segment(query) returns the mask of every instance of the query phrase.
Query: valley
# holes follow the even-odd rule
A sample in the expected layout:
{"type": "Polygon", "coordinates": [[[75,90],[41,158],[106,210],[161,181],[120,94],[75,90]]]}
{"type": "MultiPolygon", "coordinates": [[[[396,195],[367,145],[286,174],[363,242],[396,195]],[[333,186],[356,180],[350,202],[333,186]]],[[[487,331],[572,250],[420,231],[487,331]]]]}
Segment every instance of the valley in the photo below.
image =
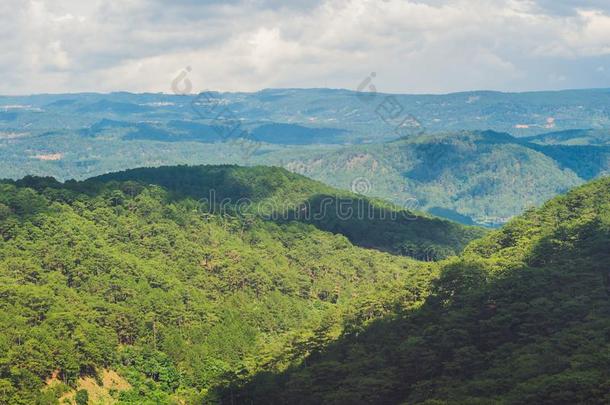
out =
{"type": "Polygon", "coordinates": [[[0,183],[0,327],[0,402],[8,404],[55,403],[83,397],[123,404],[160,403],[426,403],[488,403],[490,389],[496,403],[564,401],[605,404],[607,397],[608,318],[610,221],[610,179],[592,181],[523,214],[492,233],[400,209],[397,205],[332,188],[279,168],[222,165],[127,170],[77,182],[30,176],[0,183]],[[331,196],[334,204],[353,208],[346,217],[335,208],[315,211],[314,196],[331,196]],[[364,204],[386,214],[360,218],[355,208],[364,204]],[[298,216],[304,206],[319,215],[298,216]],[[291,204],[291,215],[274,216],[291,204]]]}

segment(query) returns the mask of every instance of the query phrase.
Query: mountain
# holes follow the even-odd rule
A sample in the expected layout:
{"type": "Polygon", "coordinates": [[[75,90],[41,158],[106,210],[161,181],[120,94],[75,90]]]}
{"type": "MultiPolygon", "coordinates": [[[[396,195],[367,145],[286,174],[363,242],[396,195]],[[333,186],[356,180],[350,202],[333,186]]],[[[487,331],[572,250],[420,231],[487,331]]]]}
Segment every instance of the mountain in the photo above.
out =
{"type": "Polygon", "coordinates": [[[370,195],[427,211],[431,214],[470,225],[498,226],[527,208],[607,172],[610,166],[610,146],[608,142],[610,90],[600,89],[547,92],[507,93],[481,91],[439,95],[412,95],[329,89],[267,89],[251,93],[206,92],[192,95],[112,93],[108,94],[89,93],[0,97],[0,177],[17,179],[27,175],[51,176],[61,180],[82,179],[130,168],[188,164],[280,165],[343,189],[352,190],[352,184],[363,178],[371,184],[370,195]],[[444,147],[450,156],[437,159],[444,147]],[[435,169],[426,168],[432,162],[435,169]]]}
{"type": "MultiPolygon", "coordinates": [[[[59,182],[52,178],[29,177],[0,183],[0,373],[0,404],[67,403],[172,404],[225,403],[350,403],[524,403],[608,403],[610,283],[610,177],[597,180],[554,199],[469,243],[463,254],[428,263],[359,246],[380,244],[378,232],[389,227],[395,236],[408,231],[397,217],[387,223],[384,219],[401,210],[394,205],[335,189],[280,168],[221,166],[178,166],[113,173],[84,181],[59,182]],[[345,204],[355,210],[362,205],[385,210],[385,217],[360,218],[353,210],[347,218],[336,214],[345,204]],[[331,233],[306,213],[313,211],[337,226],[331,233]],[[318,196],[332,197],[330,211],[313,210],[318,196]],[[353,222],[362,238],[350,241],[353,222]]],[[[409,223],[420,238],[436,226],[435,236],[459,230],[454,239],[466,244],[472,229],[409,212],[409,223]]],[[[439,251],[460,248],[430,238],[439,251]]]]}
{"type": "Polygon", "coordinates": [[[322,230],[344,235],[355,245],[408,256],[427,261],[458,254],[469,241],[481,236],[485,233],[482,228],[464,226],[445,220],[410,210],[406,207],[393,205],[381,200],[338,190],[281,168],[272,168],[260,166],[247,168],[226,165],[222,166],[185,166],[135,169],[104,175],[86,180],[80,187],[98,189],[102,184],[113,181],[134,181],[161,186],[176,198],[192,198],[205,205],[212,214],[257,217],[282,223],[296,221],[312,224],[322,230]]]}
{"type": "Polygon", "coordinates": [[[44,131],[86,127],[103,118],[142,122],[165,123],[169,120],[212,121],[220,115],[225,120],[238,120],[246,126],[257,127],[271,124],[296,125],[314,128],[324,127],[344,130],[326,135],[342,142],[382,141],[398,137],[394,130],[394,120],[398,126],[407,117],[415,118],[427,132],[491,129],[519,136],[536,135],[542,132],[589,128],[603,129],[610,127],[610,118],[607,106],[610,100],[610,89],[596,89],[511,93],[479,91],[435,95],[391,94],[380,92],[365,92],[361,85],[352,90],[330,89],[267,89],[252,93],[208,92],[190,95],[179,95],[156,93],[135,94],[124,92],[105,94],[90,93],[20,96],[0,96],[0,110],[5,110],[4,124],[15,129],[22,125],[33,131],[44,131]],[[393,111],[392,118],[383,114],[389,110],[393,111]],[[58,127],[57,123],[65,123],[65,127],[58,127]]]}
{"type": "Polygon", "coordinates": [[[281,372],[264,370],[240,384],[229,386],[223,392],[224,403],[277,404],[369,404],[606,404],[610,402],[610,267],[610,177],[589,183],[520,216],[503,227],[470,244],[462,256],[439,263],[439,276],[432,282],[430,294],[421,306],[397,310],[385,318],[349,325],[340,338],[322,349],[313,351],[300,363],[281,372]]]}
{"type": "Polygon", "coordinates": [[[606,146],[610,146],[610,131],[603,129],[574,129],[555,132],[550,132],[528,137],[521,138],[530,142],[545,145],[585,145],[606,146]]]}
{"type": "Polygon", "coordinates": [[[539,205],[548,199],[586,181],[602,175],[610,170],[610,146],[588,146],[544,145],[532,143],[525,139],[491,131],[461,131],[438,134],[427,134],[408,137],[382,144],[354,145],[330,150],[326,148],[305,148],[264,153],[259,160],[274,163],[342,189],[349,189],[356,178],[369,181],[368,195],[384,198],[401,205],[417,203],[418,209],[465,223],[497,226],[530,207],[539,205]]]}
{"type": "MultiPolygon", "coordinates": [[[[570,131],[586,127],[602,133],[610,128],[610,89],[600,89],[548,92],[506,93],[482,91],[437,95],[411,95],[325,89],[269,89],[251,93],[230,93],[208,92],[190,95],[113,93],[107,94],[90,93],[20,96],[0,96],[0,173],[5,177],[17,179],[29,174],[50,175],[62,180],[73,178],[82,179],[127,168],[182,164],[250,164],[251,155],[290,147],[296,150],[308,145],[323,145],[329,148],[355,144],[381,143],[423,133],[487,130],[508,133],[516,137],[534,136],[551,131],[570,131]],[[242,146],[228,143],[245,138],[254,143],[245,153],[242,146]]],[[[572,142],[598,145],[599,141],[588,138],[572,142]]]]}
{"type": "Polygon", "coordinates": [[[82,181],[59,182],[53,178],[29,177],[0,184],[0,403],[14,405],[65,401],[130,404],[157,403],[171,404],[215,402],[218,387],[237,382],[263,368],[282,369],[335,339],[350,321],[378,318],[400,306],[413,307],[426,295],[428,281],[435,268],[433,264],[358,246],[403,250],[428,261],[458,250],[482,231],[402,210],[390,204],[340,191],[279,168],[222,166],[182,167],[131,170],[82,181]],[[358,207],[374,208],[372,217],[358,217],[358,207]],[[331,201],[318,206],[331,208],[315,211],[315,201],[331,201]],[[354,209],[346,217],[337,207],[354,209]]]}

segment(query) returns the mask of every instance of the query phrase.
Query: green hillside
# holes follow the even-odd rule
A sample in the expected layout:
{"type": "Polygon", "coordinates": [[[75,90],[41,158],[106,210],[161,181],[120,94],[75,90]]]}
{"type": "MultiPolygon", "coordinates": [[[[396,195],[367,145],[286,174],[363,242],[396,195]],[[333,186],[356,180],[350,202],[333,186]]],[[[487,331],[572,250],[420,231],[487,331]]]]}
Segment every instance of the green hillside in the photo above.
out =
{"type": "Polygon", "coordinates": [[[529,142],[547,145],[589,145],[606,146],[610,145],[610,131],[606,129],[575,129],[571,130],[567,130],[545,133],[538,135],[520,138],[529,142]]]}
{"type": "Polygon", "coordinates": [[[431,293],[420,307],[397,310],[392,315],[363,326],[355,325],[325,349],[315,352],[283,373],[260,373],[244,386],[234,386],[224,391],[224,398],[239,403],[270,404],[366,404],[608,404],[610,398],[610,177],[592,182],[553,200],[538,210],[531,210],[469,246],[461,257],[440,263],[438,278],[432,282],[431,293]]]}
{"type": "MultiPolygon", "coordinates": [[[[274,217],[279,198],[297,204],[330,195],[396,211],[393,205],[342,192],[279,168],[220,166],[136,169],[79,182],[60,183],[49,177],[0,182],[0,373],[0,404],[31,404],[84,403],[84,398],[118,404],[199,404],[203,403],[262,404],[358,404],[362,403],[541,404],[607,403],[610,384],[610,303],[610,178],[595,181],[559,197],[470,243],[462,255],[437,262],[425,262],[357,246],[349,240],[352,223],[358,223],[361,245],[378,243],[382,219],[343,219],[338,232],[327,232],[320,223],[300,216],[274,217]],[[229,201],[222,209],[205,198],[212,189],[229,201]],[[235,199],[252,202],[242,207],[235,199]]],[[[408,223],[443,226],[450,223],[412,215],[408,223]]]]}
{"type": "Polygon", "coordinates": [[[184,166],[136,169],[100,176],[70,187],[80,190],[96,190],[109,181],[134,181],[144,184],[155,184],[168,191],[172,199],[190,198],[204,204],[206,212],[243,217],[258,217],[280,223],[296,221],[312,224],[320,229],[345,236],[356,245],[413,257],[422,260],[435,260],[460,253],[468,242],[485,234],[481,228],[467,227],[382,201],[345,191],[341,191],[278,167],[244,167],[225,165],[221,166],[184,166]]]}
{"type": "Polygon", "coordinates": [[[427,294],[429,277],[437,270],[432,264],[356,246],[341,232],[355,239],[355,243],[372,246],[398,242],[405,248],[443,255],[457,250],[480,231],[436,219],[413,215],[391,222],[380,217],[363,220],[354,217],[326,220],[335,227],[332,232],[325,231],[322,222],[300,217],[277,218],[270,216],[277,205],[267,204],[280,198],[291,203],[309,201],[322,195],[395,211],[391,205],[340,192],[280,168],[173,167],[127,171],[82,182],[60,183],[49,177],[0,182],[0,404],[51,404],[91,395],[126,404],[200,403],[215,400],[218,386],[227,386],[264,370],[280,371],[337,338],[346,326],[381,317],[400,307],[412,308],[427,294]],[[205,199],[211,189],[231,202],[222,209],[205,199]],[[238,201],[247,197],[253,203],[240,212],[238,201]],[[428,236],[442,235],[438,242],[428,236]]]}
{"type": "Polygon", "coordinates": [[[367,178],[370,182],[368,195],[383,198],[400,205],[417,200],[419,209],[464,223],[473,223],[496,226],[518,214],[576,186],[610,171],[610,148],[605,146],[538,145],[514,138],[509,135],[490,131],[449,133],[411,137],[384,144],[356,145],[333,150],[311,148],[264,155],[264,159],[281,165],[291,170],[325,182],[339,188],[349,189],[356,178],[367,178]]]}

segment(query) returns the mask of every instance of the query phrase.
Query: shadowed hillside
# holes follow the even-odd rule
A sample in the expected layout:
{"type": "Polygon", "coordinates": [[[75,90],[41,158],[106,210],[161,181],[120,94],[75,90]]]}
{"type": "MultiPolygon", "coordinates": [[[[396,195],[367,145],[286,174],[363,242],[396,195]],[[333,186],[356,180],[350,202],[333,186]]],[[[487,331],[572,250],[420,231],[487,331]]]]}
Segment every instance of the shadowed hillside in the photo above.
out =
{"type": "Polygon", "coordinates": [[[431,294],[419,308],[396,312],[382,320],[353,324],[339,340],[322,350],[312,352],[302,363],[279,374],[261,372],[242,387],[234,386],[223,391],[223,403],[290,404],[490,404],[607,404],[610,399],[610,177],[588,184],[545,204],[540,210],[530,211],[498,230],[471,244],[460,258],[441,263],[439,277],[432,284],[431,294]]]}
{"type": "Polygon", "coordinates": [[[76,187],[83,190],[99,188],[101,184],[113,181],[135,181],[145,185],[154,184],[168,190],[175,199],[190,198],[206,203],[206,209],[212,212],[222,211],[234,215],[254,215],[281,222],[296,220],[314,225],[320,229],[347,236],[350,241],[357,245],[409,256],[422,260],[435,260],[459,253],[469,241],[485,234],[481,228],[463,226],[459,224],[402,208],[377,199],[373,199],[345,191],[341,191],[277,167],[273,168],[260,166],[248,168],[227,165],[223,166],[185,166],[135,169],[92,178],[76,187]]]}
{"type": "Polygon", "coordinates": [[[0,181],[0,402],[4,405],[54,404],[61,398],[104,398],[112,403],[131,404],[153,403],[174,404],[215,402],[214,387],[234,383],[262,368],[281,370],[303,357],[303,348],[319,348],[336,339],[352,320],[377,318],[390,313],[396,306],[413,307],[426,295],[428,280],[435,269],[432,264],[356,246],[404,248],[404,253],[430,261],[459,250],[480,230],[410,213],[404,222],[381,217],[379,212],[396,213],[396,206],[339,191],[279,168],[220,166],[145,168],[108,175],[86,181],[61,183],[52,178],[27,177],[19,181],[0,181]],[[323,195],[334,204],[356,208],[361,205],[376,208],[378,217],[338,216],[334,206],[320,217],[301,216],[301,209],[287,212],[290,216],[276,218],[277,208],[299,207],[323,195]],[[224,205],[205,198],[212,191],[229,202],[224,205]],[[405,298],[403,288],[410,288],[413,294],[405,298]]]}
{"type": "Polygon", "coordinates": [[[494,131],[462,131],[408,137],[384,144],[348,146],[332,150],[311,148],[294,151],[289,150],[266,154],[264,158],[294,171],[343,189],[349,189],[356,178],[367,178],[370,183],[367,195],[386,199],[400,205],[407,201],[418,201],[418,209],[465,223],[473,223],[496,227],[529,208],[541,205],[545,201],[574,187],[610,171],[610,147],[597,145],[540,145],[494,131]]]}

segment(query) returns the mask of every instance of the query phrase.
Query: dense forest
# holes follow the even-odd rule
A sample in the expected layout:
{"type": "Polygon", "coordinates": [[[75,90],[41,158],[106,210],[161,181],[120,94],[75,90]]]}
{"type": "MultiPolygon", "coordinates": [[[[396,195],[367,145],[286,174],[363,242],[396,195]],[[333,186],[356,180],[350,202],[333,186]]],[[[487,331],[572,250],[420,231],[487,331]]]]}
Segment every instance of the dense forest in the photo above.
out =
{"type": "MultiPolygon", "coordinates": [[[[391,252],[425,261],[437,260],[460,253],[468,242],[483,235],[485,231],[477,227],[465,226],[380,200],[336,189],[281,168],[257,166],[248,168],[229,165],[217,166],[183,166],[134,169],[93,178],[81,183],[71,183],[67,185],[76,189],[95,191],[109,181],[134,182],[158,185],[168,191],[173,200],[188,198],[194,199],[203,204],[205,213],[236,216],[245,219],[256,217],[281,223],[296,221],[312,224],[320,229],[345,236],[355,245],[391,252]]],[[[27,184],[27,179],[18,183],[27,184]]]]}
{"type": "Polygon", "coordinates": [[[469,243],[480,231],[413,213],[390,222],[385,218],[331,217],[332,229],[326,229],[320,222],[303,215],[274,216],[279,200],[299,206],[322,195],[397,211],[391,204],[339,191],[278,168],[222,166],[180,167],[129,170],[79,182],[32,177],[0,183],[0,404],[116,403],[123,404],[248,404],[481,403],[602,404],[610,401],[610,302],[610,178],[600,179],[554,200],[469,243]],[[400,245],[432,244],[439,257],[406,257],[393,249],[401,234],[400,245]],[[211,189],[228,202],[223,209],[207,197],[211,189]],[[393,226],[388,237],[378,231],[393,226]]]}
{"type": "MultiPolygon", "coordinates": [[[[42,403],[115,400],[127,404],[216,402],[219,387],[231,385],[262,370],[281,370],[338,337],[346,327],[389,314],[398,306],[407,308],[416,305],[427,293],[429,277],[436,271],[432,264],[356,246],[347,238],[361,232],[355,243],[365,245],[401,244],[409,255],[423,242],[427,260],[437,259],[431,254],[453,255],[481,231],[411,213],[403,220],[397,217],[393,230],[386,217],[361,220],[356,216],[338,218],[331,233],[307,217],[273,217],[271,209],[284,206],[269,203],[280,196],[283,202],[305,202],[321,194],[355,202],[363,200],[278,168],[173,167],[128,171],[80,182],[59,183],[55,179],[30,177],[0,184],[0,403],[12,405],[42,403]],[[205,198],[212,188],[231,202],[222,210],[205,198]],[[236,201],[252,201],[240,212],[236,201]],[[388,240],[377,230],[390,231],[388,240]],[[363,222],[353,229],[349,222],[363,222]]],[[[394,206],[364,199],[369,204],[392,212],[394,206]]]]}
{"type": "MultiPolygon", "coordinates": [[[[505,223],[514,216],[588,181],[610,173],[610,146],[602,145],[541,144],[492,131],[457,131],[413,136],[382,144],[353,145],[335,149],[315,148],[265,153],[265,159],[297,172],[339,188],[349,188],[354,178],[363,177],[370,179],[369,195],[389,200],[397,204],[416,198],[420,210],[467,224],[476,224],[496,227],[505,223]]],[[[608,132],[599,131],[598,137],[610,139],[608,132]]]]}
{"type": "Polygon", "coordinates": [[[344,332],[340,338],[281,373],[268,372],[260,373],[241,386],[231,386],[224,391],[225,403],[304,404],[398,404],[610,404],[610,177],[586,185],[551,201],[538,210],[531,210],[502,228],[470,244],[462,256],[438,263],[438,277],[432,281],[430,293],[422,305],[412,308],[400,308],[388,316],[344,332]]]}

